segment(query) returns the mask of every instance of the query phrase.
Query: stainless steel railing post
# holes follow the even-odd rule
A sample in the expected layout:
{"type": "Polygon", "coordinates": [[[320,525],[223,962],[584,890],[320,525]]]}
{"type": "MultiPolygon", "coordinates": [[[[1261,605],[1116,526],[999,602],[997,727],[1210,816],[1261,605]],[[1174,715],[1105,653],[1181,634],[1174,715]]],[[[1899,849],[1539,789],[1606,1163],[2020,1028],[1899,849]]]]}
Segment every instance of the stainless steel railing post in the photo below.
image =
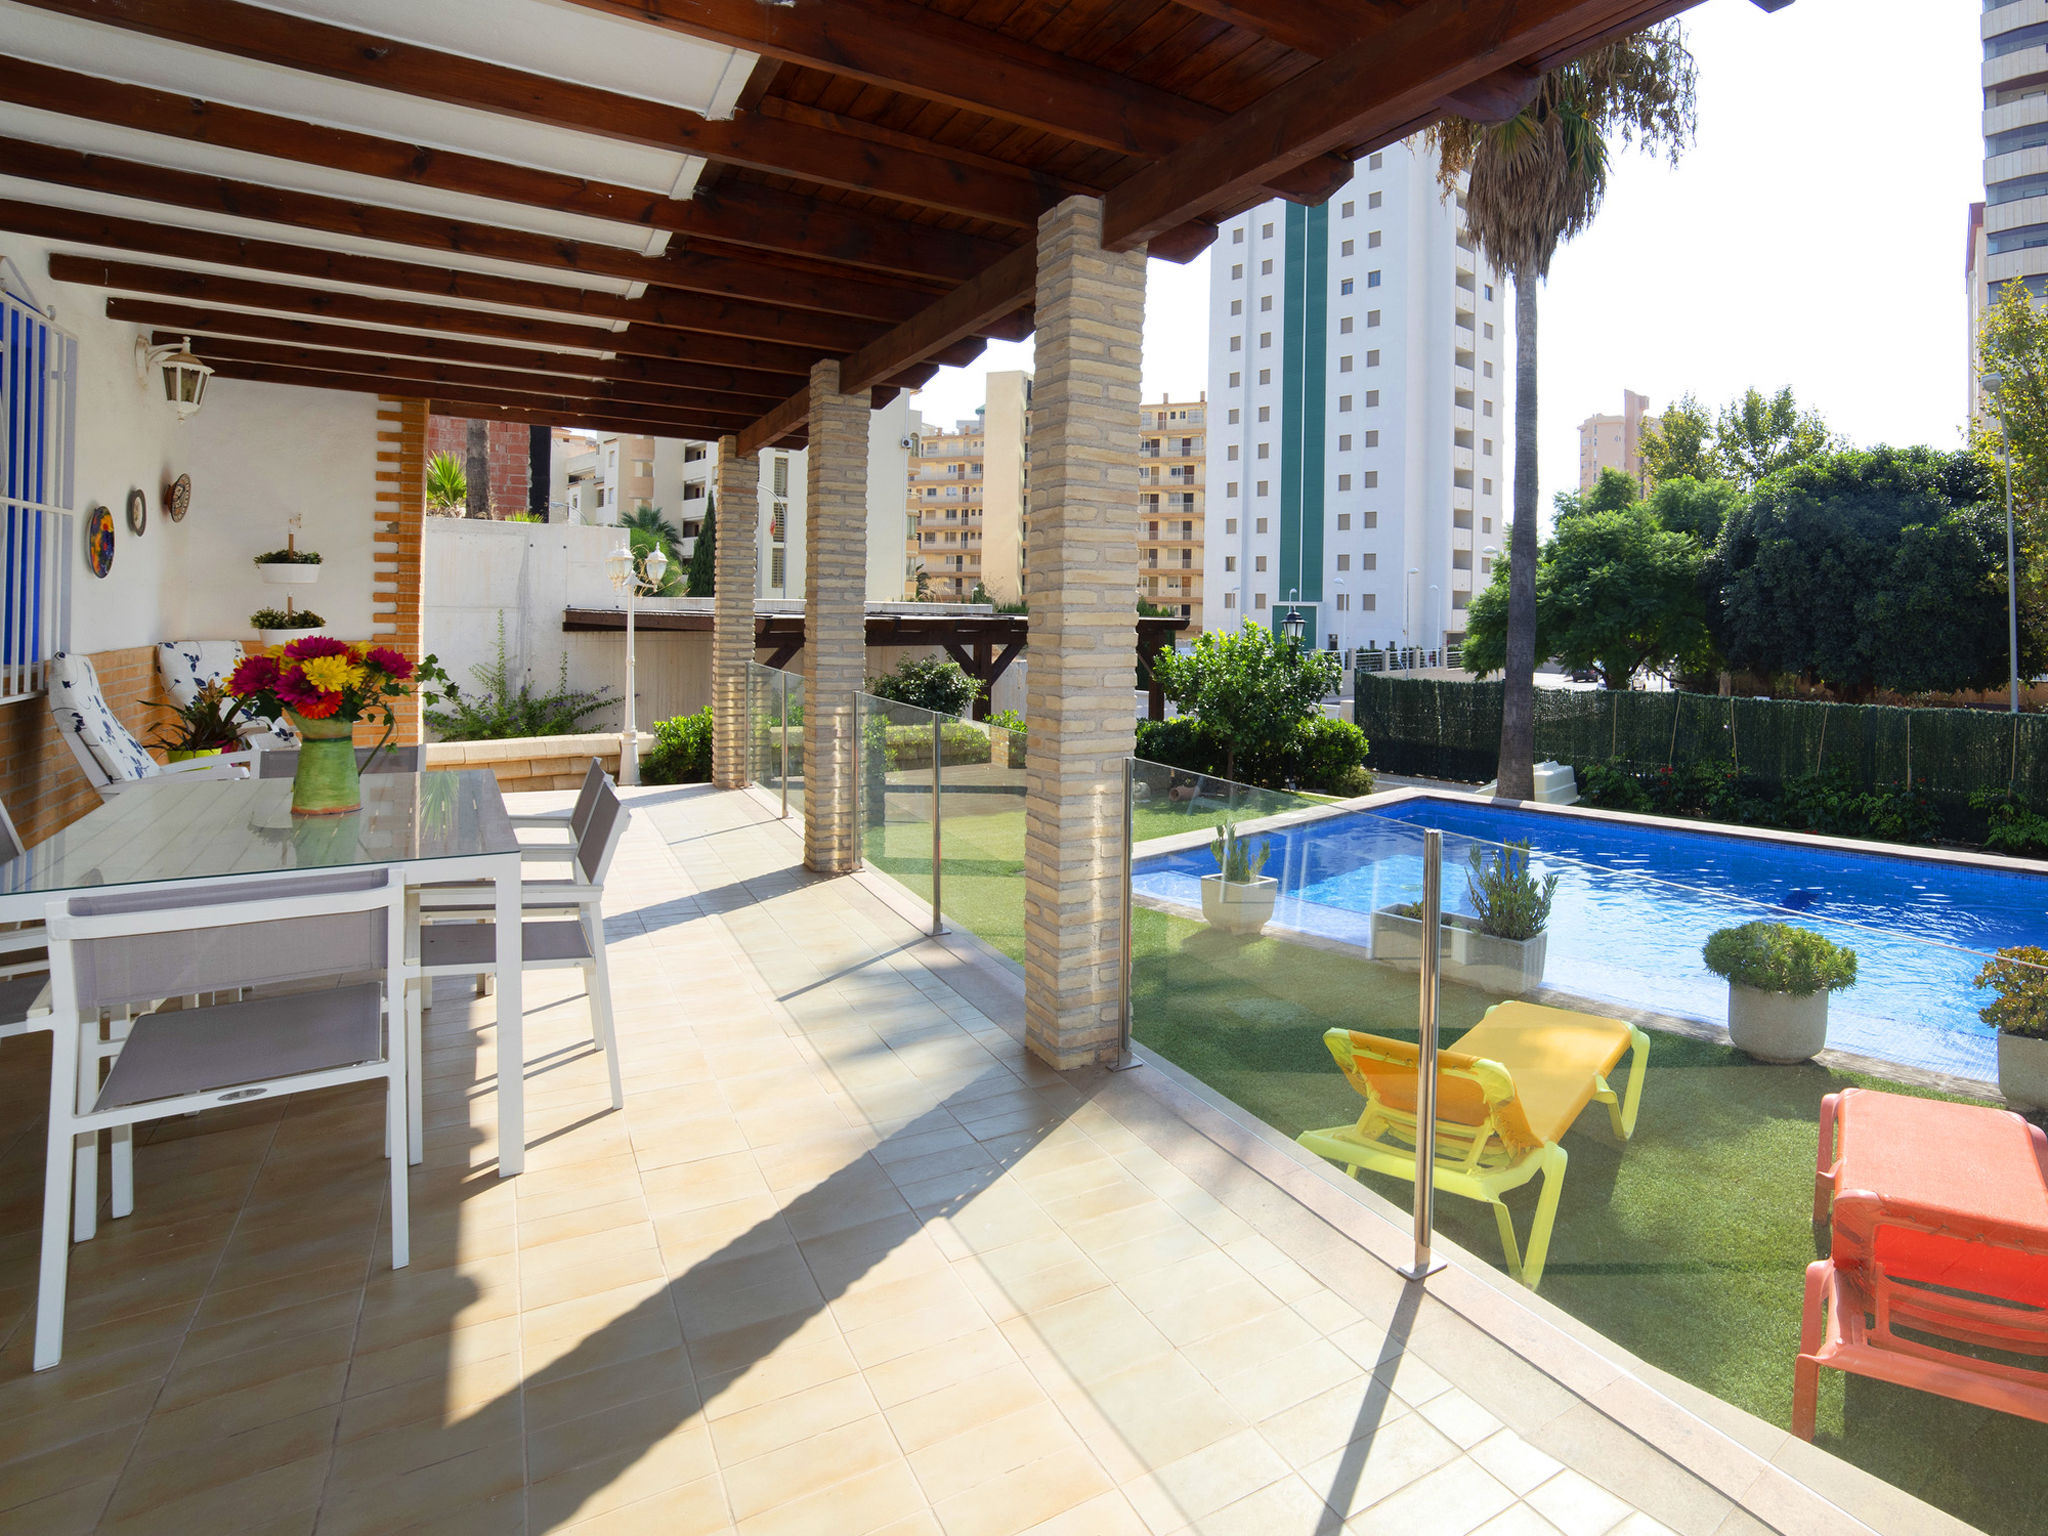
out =
{"type": "Polygon", "coordinates": [[[1139,1064],[1132,1053],[1133,1013],[1133,974],[1132,895],[1133,869],[1135,759],[1126,757],[1123,766],[1122,846],[1121,867],[1121,922],[1119,992],[1119,1036],[1116,1058],[1109,1066],[1112,1071],[1127,1070],[1139,1064]]]}
{"type": "Polygon", "coordinates": [[[936,937],[945,934],[942,916],[942,830],[941,807],[942,781],[942,733],[943,717],[934,715],[932,722],[932,874],[931,935],[936,937]]]}
{"type": "Polygon", "coordinates": [[[780,722],[780,767],[781,817],[787,819],[788,813],[789,764],[788,673],[780,671],[778,687],[780,722]]]}
{"type": "Polygon", "coordinates": [[[1441,913],[1442,833],[1436,829],[1424,831],[1421,955],[1419,998],[1419,1038],[1416,1113],[1414,1214],[1414,1260],[1402,1272],[1410,1279],[1419,1281],[1445,1264],[1432,1256],[1436,1122],[1441,913]]]}

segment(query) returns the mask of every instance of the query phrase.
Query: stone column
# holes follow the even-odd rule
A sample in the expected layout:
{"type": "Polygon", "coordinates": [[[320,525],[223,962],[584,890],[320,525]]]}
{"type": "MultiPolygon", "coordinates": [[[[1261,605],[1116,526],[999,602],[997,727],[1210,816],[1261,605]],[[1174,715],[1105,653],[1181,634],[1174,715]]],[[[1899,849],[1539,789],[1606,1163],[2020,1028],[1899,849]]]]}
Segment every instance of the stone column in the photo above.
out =
{"type": "Polygon", "coordinates": [[[803,730],[803,801],[806,867],[820,873],[847,873],[855,868],[860,858],[855,784],[857,751],[854,696],[865,680],[866,485],[870,408],[867,393],[840,394],[838,362],[823,361],[813,365],[810,382],[805,555],[805,607],[807,676],[803,730]]]}
{"type": "Polygon", "coordinates": [[[1060,1070],[1109,1059],[1117,1041],[1121,953],[1122,763],[1134,749],[1139,391],[1145,272],[1144,252],[1110,253],[1101,249],[1101,201],[1076,195],[1043,215],[1038,228],[1036,367],[1032,398],[1031,528],[1027,588],[1030,624],[1025,872],[1026,1040],[1033,1053],[1060,1070]]]}
{"type": "Polygon", "coordinates": [[[735,436],[720,438],[714,490],[715,506],[714,560],[715,580],[712,647],[713,781],[718,788],[741,788],[747,780],[747,670],[755,655],[754,596],[756,589],[759,456],[740,454],[735,436]]]}

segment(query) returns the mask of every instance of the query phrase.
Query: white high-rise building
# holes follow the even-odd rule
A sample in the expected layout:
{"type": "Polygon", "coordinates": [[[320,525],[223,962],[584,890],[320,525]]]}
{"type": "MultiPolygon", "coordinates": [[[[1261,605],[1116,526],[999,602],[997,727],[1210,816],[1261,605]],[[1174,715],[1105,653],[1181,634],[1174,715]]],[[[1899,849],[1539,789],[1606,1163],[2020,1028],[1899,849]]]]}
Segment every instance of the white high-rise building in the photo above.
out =
{"type": "Polygon", "coordinates": [[[1399,144],[1360,160],[1350,183],[1319,208],[1272,201],[1226,222],[1212,251],[1205,592],[1207,628],[1233,628],[1246,617],[1273,628],[1298,609],[1310,644],[1338,647],[1457,644],[1473,590],[1486,583],[1504,540],[1509,413],[1504,339],[1509,309],[1504,283],[1477,255],[1462,223],[1461,198],[1442,193],[1431,154],[1399,144]]]}
{"type": "Polygon", "coordinates": [[[2048,11],[2039,0],[1988,0],[1981,12],[1985,200],[1971,207],[1969,230],[1969,391],[1973,415],[1984,411],[1976,365],[1976,339],[1983,313],[2007,281],[2020,279],[2039,297],[2048,297],[2048,11]]]}

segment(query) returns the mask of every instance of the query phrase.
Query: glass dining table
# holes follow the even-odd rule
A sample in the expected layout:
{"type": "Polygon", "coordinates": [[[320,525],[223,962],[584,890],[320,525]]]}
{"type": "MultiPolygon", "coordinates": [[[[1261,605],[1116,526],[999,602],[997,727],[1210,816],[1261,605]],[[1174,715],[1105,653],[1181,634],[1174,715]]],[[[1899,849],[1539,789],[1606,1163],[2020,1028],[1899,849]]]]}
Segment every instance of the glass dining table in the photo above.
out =
{"type": "MultiPolygon", "coordinates": [[[[50,904],[68,895],[112,887],[168,887],[187,881],[223,881],[318,869],[384,867],[409,886],[464,880],[487,882],[492,886],[497,945],[498,1171],[502,1177],[520,1173],[524,1159],[521,850],[494,775],[488,770],[364,774],[361,810],[338,816],[294,816],[289,778],[144,781],[116,796],[19,857],[0,865],[0,921],[42,921],[50,904]]],[[[413,1163],[422,1157],[416,1091],[410,1138],[413,1163]]]]}

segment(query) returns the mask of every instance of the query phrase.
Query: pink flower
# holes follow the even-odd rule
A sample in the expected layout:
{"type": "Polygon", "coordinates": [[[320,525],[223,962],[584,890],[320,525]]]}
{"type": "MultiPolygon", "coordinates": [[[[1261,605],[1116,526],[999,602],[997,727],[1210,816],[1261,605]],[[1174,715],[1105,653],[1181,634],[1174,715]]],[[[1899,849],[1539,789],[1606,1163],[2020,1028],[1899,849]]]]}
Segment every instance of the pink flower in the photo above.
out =
{"type": "Polygon", "coordinates": [[[330,697],[334,700],[334,707],[310,714],[312,718],[322,718],[333,713],[340,700],[340,693],[321,688],[307,679],[302,669],[295,666],[284,672],[275,689],[276,696],[281,703],[303,714],[309,713],[309,708],[330,697]]]}
{"type": "Polygon", "coordinates": [[[372,646],[365,651],[362,659],[367,664],[381,670],[395,681],[404,681],[410,678],[413,672],[413,663],[401,653],[389,647],[372,646]]]}
{"type": "Polygon", "coordinates": [[[227,686],[230,693],[241,697],[274,691],[281,680],[282,670],[277,660],[267,655],[245,657],[230,676],[227,686]]]}
{"type": "Polygon", "coordinates": [[[286,645],[283,654],[290,661],[300,661],[326,656],[346,656],[350,654],[350,648],[346,642],[323,636],[309,636],[286,645]]]}

